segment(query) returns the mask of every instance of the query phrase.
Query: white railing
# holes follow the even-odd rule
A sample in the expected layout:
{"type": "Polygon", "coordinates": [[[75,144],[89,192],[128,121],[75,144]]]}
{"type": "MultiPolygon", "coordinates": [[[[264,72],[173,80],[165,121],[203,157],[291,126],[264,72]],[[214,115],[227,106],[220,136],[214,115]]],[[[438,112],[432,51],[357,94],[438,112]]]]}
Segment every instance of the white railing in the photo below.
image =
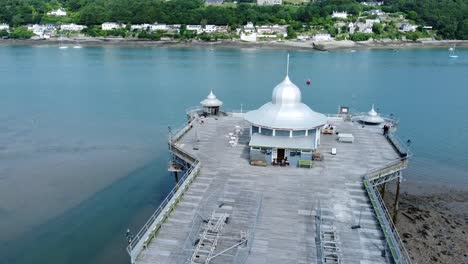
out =
{"type": "Polygon", "coordinates": [[[196,158],[176,146],[174,143],[178,140],[192,127],[191,121],[190,123],[175,132],[175,133],[170,139],[169,143],[173,152],[174,150],[178,155],[182,155],[184,160],[187,160],[193,164],[184,174],[180,179],[176,185],[161,203],[145,224],[133,238],[127,247],[127,251],[131,259],[131,263],[135,263],[136,259],[141,252],[141,251],[145,249],[156,235],[162,225],[167,219],[172,211],[174,210],[191,183],[200,171],[201,165],[196,158]]]}
{"type": "Polygon", "coordinates": [[[375,212],[376,216],[384,234],[385,240],[386,238],[388,248],[393,259],[395,263],[400,264],[411,264],[411,259],[394,224],[381,196],[378,191],[377,192],[368,178],[364,178],[364,185],[366,190],[368,194],[375,212]]]}
{"type": "Polygon", "coordinates": [[[175,187],[170,192],[136,235],[132,239],[132,240],[127,247],[127,251],[131,259],[131,263],[135,263],[135,260],[142,250],[146,248],[154,237],[155,237],[161,226],[167,219],[169,215],[175,208],[190,184],[199,172],[200,168],[200,164],[196,164],[195,167],[188,169],[175,187]]]}
{"type": "MultiPolygon", "coordinates": [[[[379,168],[367,172],[363,177],[363,183],[366,190],[379,223],[385,238],[390,252],[395,263],[407,264],[411,264],[411,259],[405,247],[388,210],[378,190],[374,189],[377,185],[373,183],[380,178],[399,171],[406,168],[408,164],[408,159],[412,156],[412,152],[407,147],[408,155],[403,158],[393,161],[379,168]]],[[[398,138],[395,134],[394,138],[398,138]]]]}

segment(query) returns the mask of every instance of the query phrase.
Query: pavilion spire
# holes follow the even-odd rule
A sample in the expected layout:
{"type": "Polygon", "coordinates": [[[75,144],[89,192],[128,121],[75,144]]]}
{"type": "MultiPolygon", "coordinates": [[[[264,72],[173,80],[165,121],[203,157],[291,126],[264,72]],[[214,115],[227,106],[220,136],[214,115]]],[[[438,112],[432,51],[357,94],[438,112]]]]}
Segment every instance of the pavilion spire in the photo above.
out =
{"type": "Polygon", "coordinates": [[[290,57],[288,52],[287,57],[287,64],[286,75],[288,78],[289,74],[289,59],[290,57]]]}

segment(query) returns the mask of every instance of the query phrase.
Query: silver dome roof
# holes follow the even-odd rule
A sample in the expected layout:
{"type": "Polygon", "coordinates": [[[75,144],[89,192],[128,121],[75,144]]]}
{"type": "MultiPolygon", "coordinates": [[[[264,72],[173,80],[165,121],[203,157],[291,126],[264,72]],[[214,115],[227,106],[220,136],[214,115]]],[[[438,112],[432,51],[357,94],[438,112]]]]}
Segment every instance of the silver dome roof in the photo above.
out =
{"type": "Polygon", "coordinates": [[[202,106],[207,107],[218,107],[222,105],[224,103],[218,99],[217,98],[211,90],[210,93],[207,97],[207,98],[200,102],[202,106]]]}
{"type": "Polygon", "coordinates": [[[310,129],[325,125],[327,121],[326,116],[320,113],[315,112],[306,105],[301,102],[301,91],[287,76],[284,80],[274,88],[272,95],[272,101],[265,104],[257,110],[250,111],[245,114],[245,119],[252,124],[264,127],[279,129],[288,129],[297,130],[310,129]]]}
{"type": "Polygon", "coordinates": [[[370,111],[367,114],[360,117],[360,120],[363,122],[375,124],[379,124],[384,122],[384,120],[374,109],[374,105],[372,105],[372,107],[370,111]]]}

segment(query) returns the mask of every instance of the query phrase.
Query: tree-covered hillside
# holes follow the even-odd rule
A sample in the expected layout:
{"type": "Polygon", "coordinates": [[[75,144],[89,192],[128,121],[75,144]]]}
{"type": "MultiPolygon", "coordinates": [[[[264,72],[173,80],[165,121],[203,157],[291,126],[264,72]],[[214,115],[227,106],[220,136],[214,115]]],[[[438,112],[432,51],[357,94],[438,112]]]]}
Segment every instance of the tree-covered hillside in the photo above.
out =
{"type": "MultiPolygon", "coordinates": [[[[203,21],[209,24],[236,26],[244,24],[248,21],[252,21],[258,24],[274,23],[287,24],[301,23],[311,25],[325,25],[331,21],[330,14],[334,11],[346,11],[351,14],[356,15],[369,8],[354,0],[318,0],[302,5],[264,6],[257,6],[251,3],[244,3],[215,6],[206,6],[203,0],[49,0],[0,0],[0,23],[5,22],[12,26],[16,26],[31,23],[60,23],[71,22],[88,25],[98,25],[106,21],[120,22],[125,24],[152,23],[156,22],[171,24],[199,24],[203,21]],[[68,17],[49,17],[46,12],[59,7],[64,7],[68,13],[68,17]]],[[[468,0],[387,0],[382,8],[386,12],[403,12],[407,18],[420,24],[433,26],[442,38],[453,39],[468,39],[468,0]]]]}

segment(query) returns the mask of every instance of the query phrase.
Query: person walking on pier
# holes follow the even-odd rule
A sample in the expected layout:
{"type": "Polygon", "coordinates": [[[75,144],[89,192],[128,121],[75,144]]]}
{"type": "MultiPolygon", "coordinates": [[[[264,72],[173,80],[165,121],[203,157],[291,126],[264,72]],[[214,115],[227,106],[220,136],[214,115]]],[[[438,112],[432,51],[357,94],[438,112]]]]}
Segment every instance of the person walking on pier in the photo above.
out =
{"type": "Polygon", "coordinates": [[[389,126],[385,124],[383,128],[383,134],[384,136],[388,134],[389,128],[389,126]]]}

